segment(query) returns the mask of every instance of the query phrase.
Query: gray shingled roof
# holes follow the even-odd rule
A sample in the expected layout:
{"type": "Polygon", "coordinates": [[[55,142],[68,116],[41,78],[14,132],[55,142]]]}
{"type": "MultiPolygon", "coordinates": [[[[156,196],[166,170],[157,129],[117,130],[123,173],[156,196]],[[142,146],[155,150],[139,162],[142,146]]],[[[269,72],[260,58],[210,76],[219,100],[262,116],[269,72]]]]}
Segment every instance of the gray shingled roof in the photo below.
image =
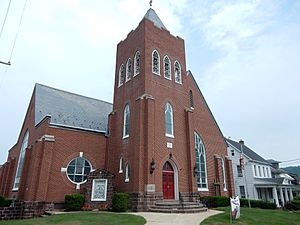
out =
{"type": "Polygon", "coordinates": [[[108,114],[111,112],[113,107],[111,103],[106,102],[99,100],[83,96],[60,90],[39,84],[35,84],[35,126],[42,121],[46,116],[50,116],[50,123],[52,124],[81,129],[91,130],[105,132],[107,129],[108,118],[108,114]]]}
{"type": "MultiPolygon", "coordinates": [[[[264,163],[269,164],[270,164],[269,162],[256,153],[245,145],[243,145],[243,153],[249,157],[250,159],[264,163]]],[[[226,140],[229,144],[233,145],[233,146],[241,151],[241,145],[240,143],[226,138],[226,140]]]]}
{"type": "Polygon", "coordinates": [[[164,28],[166,31],[167,29],[162,22],[156,13],[151,7],[147,12],[144,17],[145,18],[153,22],[155,26],[157,26],[159,28],[164,28]]]}

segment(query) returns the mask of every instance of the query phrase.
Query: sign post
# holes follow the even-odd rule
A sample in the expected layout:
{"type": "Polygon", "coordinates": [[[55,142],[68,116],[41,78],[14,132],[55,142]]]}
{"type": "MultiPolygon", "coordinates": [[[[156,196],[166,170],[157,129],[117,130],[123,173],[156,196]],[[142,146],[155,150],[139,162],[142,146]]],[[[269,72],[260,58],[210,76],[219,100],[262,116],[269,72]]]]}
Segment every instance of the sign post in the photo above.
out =
{"type": "Polygon", "coordinates": [[[239,218],[240,216],[240,200],[238,195],[236,198],[230,198],[230,204],[231,208],[230,213],[230,223],[231,223],[235,222],[233,221],[239,218]]]}

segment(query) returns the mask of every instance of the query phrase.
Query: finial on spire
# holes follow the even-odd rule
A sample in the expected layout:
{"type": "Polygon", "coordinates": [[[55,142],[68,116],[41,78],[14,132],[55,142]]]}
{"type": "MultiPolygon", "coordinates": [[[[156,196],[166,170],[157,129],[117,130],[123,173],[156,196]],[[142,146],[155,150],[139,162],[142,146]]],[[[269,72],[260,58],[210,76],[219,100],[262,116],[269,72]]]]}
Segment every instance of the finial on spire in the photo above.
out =
{"type": "Polygon", "coordinates": [[[150,7],[152,7],[152,0],[150,0],[149,5],[150,3],[150,7]]]}

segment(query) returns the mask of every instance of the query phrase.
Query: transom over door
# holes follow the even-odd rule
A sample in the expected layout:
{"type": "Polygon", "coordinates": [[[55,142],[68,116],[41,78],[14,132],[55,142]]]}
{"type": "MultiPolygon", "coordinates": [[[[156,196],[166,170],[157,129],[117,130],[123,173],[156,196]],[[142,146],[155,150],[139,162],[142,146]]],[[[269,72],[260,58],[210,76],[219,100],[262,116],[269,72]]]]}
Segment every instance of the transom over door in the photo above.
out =
{"type": "Polygon", "coordinates": [[[174,199],[175,195],[174,194],[174,170],[172,166],[169,162],[166,162],[163,167],[163,198],[166,199],[174,199]]]}

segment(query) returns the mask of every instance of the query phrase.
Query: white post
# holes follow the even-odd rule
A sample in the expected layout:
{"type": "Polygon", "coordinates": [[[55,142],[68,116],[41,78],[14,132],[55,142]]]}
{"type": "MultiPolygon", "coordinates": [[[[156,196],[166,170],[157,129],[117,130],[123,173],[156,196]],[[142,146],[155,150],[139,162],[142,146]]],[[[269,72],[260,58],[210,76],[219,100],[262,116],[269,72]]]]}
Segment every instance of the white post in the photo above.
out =
{"type": "Polygon", "coordinates": [[[289,202],[288,191],[287,193],[287,188],[284,189],[286,202],[289,202]]]}
{"type": "Polygon", "coordinates": [[[289,191],[290,197],[290,201],[294,200],[293,199],[292,187],[291,189],[290,187],[289,191]]]}
{"type": "Polygon", "coordinates": [[[277,207],[279,208],[280,207],[277,193],[276,187],[273,187],[273,197],[275,201],[277,207]]]}
{"type": "Polygon", "coordinates": [[[283,207],[285,205],[285,201],[284,200],[282,188],[280,186],[280,197],[282,204],[283,207]]]}

